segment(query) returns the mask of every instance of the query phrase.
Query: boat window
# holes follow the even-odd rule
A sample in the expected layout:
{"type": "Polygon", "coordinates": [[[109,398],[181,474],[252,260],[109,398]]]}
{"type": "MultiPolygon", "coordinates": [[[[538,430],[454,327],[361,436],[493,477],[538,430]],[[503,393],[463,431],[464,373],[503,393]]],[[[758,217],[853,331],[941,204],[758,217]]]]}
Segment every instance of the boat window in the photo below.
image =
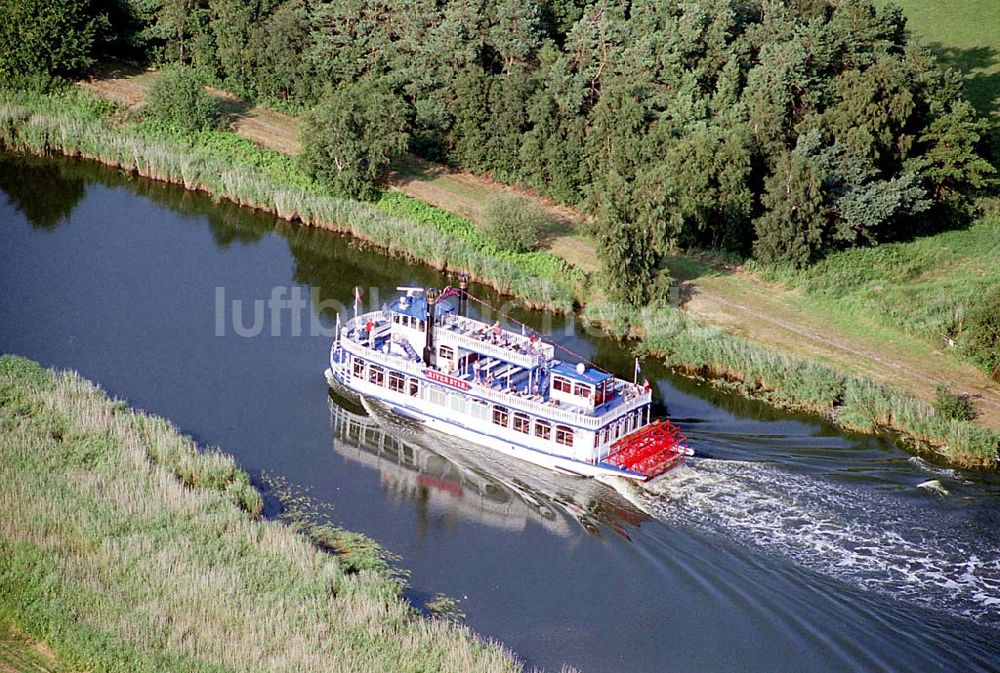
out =
{"type": "Polygon", "coordinates": [[[391,391],[402,393],[404,389],[404,383],[405,377],[398,372],[393,371],[388,374],[388,386],[391,391]]]}
{"type": "Polygon", "coordinates": [[[577,383],[574,387],[574,394],[581,397],[590,398],[591,388],[588,386],[583,384],[577,383]]]}
{"type": "Polygon", "coordinates": [[[415,397],[419,394],[420,384],[418,380],[410,377],[408,384],[408,394],[415,397]]]}
{"type": "Polygon", "coordinates": [[[354,358],[353,363],[353,375],[360,378],[364,378],[365,361],[358,358],[354,358]]]}
{"type": "Polygon", "coordinates": [[[601,430],[601,443],[606,444],[609,440],[610,436],[610,432],[608,426],[601,430]]]}
{"type": "Polygon", "coordinates": [[[450,397],[450,405],[451,409],[462,414],[466,414],[466,398],[457,394],[452,394],[450,397]]]}
{"type": "Polygon", "coordinates": [[[371,365],[369,368],[369,381],[377,385],[382,386],[384,385],[384,370],[380,367],[376,365],[371,365]]]}
{"type": "Polygon", "coordinates": [[[566,426],[558,425],[556,427],[555,438],[557,443],[569,446],[573,446],[574,433],[573,429],[566,426]]]}
{"type": "Polygon", "coordinates": [[[489,407],[487,403],[480,400],[471,400],[470,412],[473,417],[480,420],[487,420],[489,416],[489,407]]]}
{"type": "Polygon", "coordinates": [[[539,420],[535,422],[535,435],[545,440],[551,439],[551,427],[549,423],[544,421],[539,420]]]}
{"type": "Polygon", "coordinates": [[[452,347],[443,345],[439,347],[439,357],[443,359],[452,360],[454,356],[454,352],[452,347]]]}
{"type": "Polygon", "coordinates": [[[568,393],[572,393],[572,385],[569,380],[560,376],[554,376],[552,380],[552,385],[554,390],[568,393]]]}
{"type": "Polygon", "coordinates": [[[493,423],[504,427],[508,427],[509,412],[507,408],[499,406],[493,406],[493,423]]]}
{"type": "Polygon", "coordinates": [[[425,321],[421,320],[420,319],[417,323],[420,331],[423,332],[425,331],[425,321]]]}
{"type": "Polygon", "coordinates": [[[446,393],[435,386],[429,388],[428,398],[431,403],[443,406],[446,404],[446,393]]]}
{"type": "Polygon", "coordinates": [[[528,415],[520,412],[515,412],[513,418],[513,426],[515,431],[521,432],[526,434],[530,432],[530,419],[528,415]]]}

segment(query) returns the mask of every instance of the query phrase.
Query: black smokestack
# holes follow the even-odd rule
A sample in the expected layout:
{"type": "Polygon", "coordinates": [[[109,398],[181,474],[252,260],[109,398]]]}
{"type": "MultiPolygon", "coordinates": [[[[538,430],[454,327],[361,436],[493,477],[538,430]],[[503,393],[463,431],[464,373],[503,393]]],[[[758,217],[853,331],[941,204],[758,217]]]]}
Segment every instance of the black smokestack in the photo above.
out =
{"type": "Polygon", "coordinates": [[[434,331],[435,309],[437,297],[437,291],[433,288],[426,291],[427,312],[426,331],[426,340],[423,355],[423,359],[426,366],[430,367],[434,367],[435,358],[434,345],[434,331]]]}
{"type": "Polygon", "coordinates": [[[459,316],[464,317],[467,315],[467,298],[468,274],[462,272],[459,276],[459,289],[458,312],[459,316]]]}

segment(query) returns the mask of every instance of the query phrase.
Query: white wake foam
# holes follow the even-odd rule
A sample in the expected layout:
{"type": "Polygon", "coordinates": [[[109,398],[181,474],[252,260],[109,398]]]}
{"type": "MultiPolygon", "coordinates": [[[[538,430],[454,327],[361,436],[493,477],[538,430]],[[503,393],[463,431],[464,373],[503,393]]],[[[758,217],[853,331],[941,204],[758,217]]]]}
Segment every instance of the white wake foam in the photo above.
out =
{"type": "Polygon", "coordinates": [[[946,519],[880,492],[840,487],[819,478],[790,474],[760,463],[703,459],[690,461],[685,467],[645,488],[618,484],[618,490],[656,518],[672,524],[692,526],[723,535],[738,542],[865,588],[958,614],[990,626],[1000,627],[1000,535],[983,541],[981,533],[948,524],[946,519]]]}

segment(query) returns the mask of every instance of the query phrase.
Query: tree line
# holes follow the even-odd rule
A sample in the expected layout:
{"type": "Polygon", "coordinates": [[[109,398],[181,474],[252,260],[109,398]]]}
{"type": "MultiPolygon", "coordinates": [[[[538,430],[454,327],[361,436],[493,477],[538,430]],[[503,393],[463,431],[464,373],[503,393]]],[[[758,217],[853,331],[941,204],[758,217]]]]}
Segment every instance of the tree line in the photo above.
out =
{"type": "MultiPolygon", "coordinates": [[[[253,100],[279,102],[307,112],[303,165],[341,194],[370,197],[394,155],[405,150],[511,182],[519,182],[588,212],[613,295],[638,305],[653,298],[663,255],[672,248],[705,247],[750,254],[766,263],[808,264],[832,250],[911,237],[968,215],[971,194],[991,183],[993,170],[982,149],[988,128],[962,96],[960,76],[941,67],[928,50],[910,39],[901,9],[867,0],[699,0],[467,0],[0,0],[16,19],[0,27],[0,44],[11,45],[21,17],[36,16],[27,8],[44,5],[67,20],[51,27],[89,47],[48,72],[70,71],[85,64],[95,50],[187,65],[208,81],[253,100]]],[[[60,57],[47,52],[45,58],[0,56],[0,80],[11,75],[13,62],[25,71],[60,57]]]]}

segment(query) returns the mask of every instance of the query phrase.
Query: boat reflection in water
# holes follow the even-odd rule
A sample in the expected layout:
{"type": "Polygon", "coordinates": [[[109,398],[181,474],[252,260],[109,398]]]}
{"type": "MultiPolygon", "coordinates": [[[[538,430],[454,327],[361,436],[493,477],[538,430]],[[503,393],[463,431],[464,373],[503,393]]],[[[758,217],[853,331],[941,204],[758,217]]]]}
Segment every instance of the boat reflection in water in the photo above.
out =
{"type": "Polygon", "coordinates": [[[383,414],[366,399],[364,409],[332,392],[329,397],[334,451],[345,459],[379,471],[383,488],[393,496],[420,502],[431,511],[508,531],[521,531],[531,522],[560,537],[572,537],[581,529],[600,537],[608,529],[626,538],[630,527],[639,525],[649,517],[614,491],[592,480],[559,475],[516,459],[508,459],[489,450],[458,442],[448,436],[424,429],[388,412],[383,414]]]}

